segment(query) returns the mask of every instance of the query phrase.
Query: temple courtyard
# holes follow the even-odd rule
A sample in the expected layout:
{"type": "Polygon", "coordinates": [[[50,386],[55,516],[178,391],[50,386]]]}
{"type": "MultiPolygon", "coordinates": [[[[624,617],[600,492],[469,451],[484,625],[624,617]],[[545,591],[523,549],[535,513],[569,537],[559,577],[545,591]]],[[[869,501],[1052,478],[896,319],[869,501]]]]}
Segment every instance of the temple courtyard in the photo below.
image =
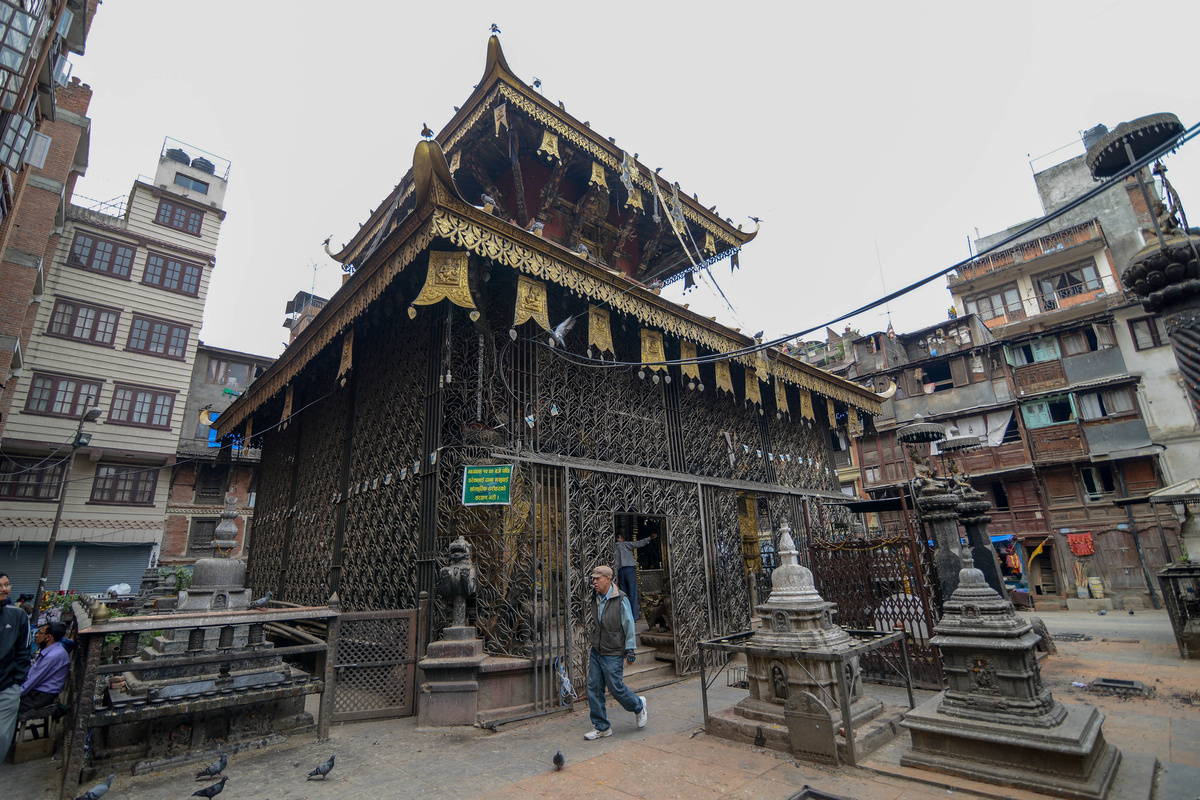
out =
{"type": "MultiPolygon", "coordinates": [[[[921,800],[952,797],[1034,798],[1045,796],[983,784],[900,766],[900,756],[908,747],[907,732],[856,767],[824,768],[769,750],[730,743],[704,734],[700,679],[696,677],[646,691],[651,720],[644,730],[635,729],[632,716],[609,704],[615,736],[590,743],[582,739],[589,726],[585,698],[571,710],[492,731],[473,728],[418,729],[416,717],[335,725],[327,742],[311,734],[295,736],[280,746],[231,754],[222,799],[274,800],[400,798],[606,798],[753,798],[784,800],[809,787],[822,795],[863,800],[921,800]],[[333,753],[338,757],[327,782],[308,782],[305,777],[333,753]],[[565,754],[566,768],[556,773],[551,761],[559,748],[565,754]]],[[[1095,704],[1105,715],[1105,737],[1124,751],[1126,765],[1145,770],[1158,760],[1157,800],[1194,800],[1200,791],[1200,664],[1180,660],[1166,612],[1146,610],[1135,614],[1074,612],[1042,613],[1059,651],[1042,661],[1043,680],[1061,702],[1095,704]],[[1136,681],[1155,691],[1151,697],[1096,694],[1074,684],[1090,684],[1099,678],[1136,681]]],[[[113,800],[183,800],[207,784],[193,780],[201,764],[136,776],[118,775],[107,797],[113,800]]],[[[60,765],[56,758],[0,768],[5,799],[39,800],[57,797],[60,765]]],[[[711,710],[727,708],[745,696],[745,690],[727,687],[722,673],[708,690],[711,710]]],[[[905,704],[904,690],[867,684],[866,691],[894,704],[905,704]]],[[[1109,796],[1123,799],[1119,777],[1109,796]]],[[[932,694],[918,691],[918,703],[932,694]]]]}

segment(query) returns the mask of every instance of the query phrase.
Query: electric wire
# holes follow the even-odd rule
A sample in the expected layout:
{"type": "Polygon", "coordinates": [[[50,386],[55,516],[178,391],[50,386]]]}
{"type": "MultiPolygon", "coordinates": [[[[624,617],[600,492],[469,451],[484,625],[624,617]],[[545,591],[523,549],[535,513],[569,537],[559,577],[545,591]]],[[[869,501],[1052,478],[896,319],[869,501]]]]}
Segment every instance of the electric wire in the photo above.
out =
{"type": "Polygon", "coordinates": [[[1185,130],[1180,136],[1165,143],[1065,205],[1039,218],[973,256],[926,276],[881,297],[823,323],[797,332],[737,349],[685,359],[673,359],[654,362],[631,362],[605,361],[559,349],[554,349],[559,356],[578,364],[598,367],[667,366],[710,363],[735,359],[769,349],[875,309],[926,285],[939,278],[967,266],[981,258],[1001,249],[1074,210],[1085,203],[1120,184],[1153,162],[1162,158],[1200,134],[1200,123],[1185,130]]]}

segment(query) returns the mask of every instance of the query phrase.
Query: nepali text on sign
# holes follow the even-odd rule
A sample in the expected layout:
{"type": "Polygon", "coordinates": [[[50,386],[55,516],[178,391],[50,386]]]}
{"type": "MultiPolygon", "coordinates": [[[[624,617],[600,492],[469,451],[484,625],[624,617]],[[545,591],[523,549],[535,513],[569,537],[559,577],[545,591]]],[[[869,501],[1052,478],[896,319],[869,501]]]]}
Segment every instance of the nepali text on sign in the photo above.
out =
{"type": "Polygon", "coordinates": [[[464,465],[462,503],[466,506],[496,504],[510,504],[510,490],[513,465],[464,465]]]}

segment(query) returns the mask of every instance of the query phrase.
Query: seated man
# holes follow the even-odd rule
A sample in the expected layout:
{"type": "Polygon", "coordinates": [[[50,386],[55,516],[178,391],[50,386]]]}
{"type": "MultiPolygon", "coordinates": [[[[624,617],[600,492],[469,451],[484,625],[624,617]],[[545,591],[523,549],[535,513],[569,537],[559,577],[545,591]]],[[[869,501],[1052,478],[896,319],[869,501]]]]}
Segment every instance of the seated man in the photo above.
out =
{"type": "Polygon", "coordinates": [[[66,633],[66,626],[60,622],[50,622],[39,628],[35,635],[35,641],[40,649],[29,670],[28,676],[22,685],[19,714],[48,706],[54,703],[65,685],[69,669],[70,657],[61,642],[66,633]]]}

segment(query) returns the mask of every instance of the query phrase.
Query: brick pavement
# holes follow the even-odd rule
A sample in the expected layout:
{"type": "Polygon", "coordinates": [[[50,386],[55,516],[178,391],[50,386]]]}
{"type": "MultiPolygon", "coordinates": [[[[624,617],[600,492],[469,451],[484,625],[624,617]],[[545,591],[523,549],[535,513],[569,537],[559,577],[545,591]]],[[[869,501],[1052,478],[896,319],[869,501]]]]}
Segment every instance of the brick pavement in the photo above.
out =
{"type": "MultiPolygon", "coordinates": [[[[335,725],[328,742],[318,742],[313,734],[294,737],[284,745],[231,755],[228,785],[220,800],[273,800],[447,798],[616,798],[755,798],[785,800],[805,785],[858,800],[926,800],[953,796],[1031,798],[1041,796],[964,782],[932,773],[897,770],[902,739],[873,755],[868,767],[832,769],[793,761],[784,754],[728,743],[700,733],[702,722],[699,679],[694,678],[646,692],[651,718],[646,730],[636,730],[632,715],[610,705],[615,735],[592,743],[582,739],[589,726],[585,701],[569,712],[491,732],[475,728],[418,730],[414,718],[335,725]],[[335,751],[338,762],[328,782],[306,782],[306,774],[335,751]],[[567,758],[566,769],[555,773],[550,760],[560,747],[567,758]]],[[[1059,642],[1059,654],[1043,662],[1043,677],[1061,701],[1094,703],[1106,713],[1105,736],[1128,753],[1156,756],[1161,763],[1158,800],[1194,800],[1200,784],[1200,664],[1180,660],[1164,613],[1142,612],[1133,618],[1068,612],[1043,615],[1052,632],[1077,631],[1093,637],[1087,642],[1059,642]],[[1158,692],[1152,699],[1095,696],[1070,686],[1072,681],[1089,682],[1097,677],[1132,679],[1154,684],[1158,692]]],[[[109,796],[113,800],[185,800],[203,784],[192,781],[196,766],[137,776],[119,775],[109,796]]],[[[11,800],[49,800],[57,795],[57,762],[48,760],[0,768],[0,795],[11,800]]],[[[722,677],[711,690],[710,705],[715,709],[732,705],[745,691],[726,688],[722,677]]],[[[896,690],[869,686],[868,691],[896,704],[904,694],[896,690]]]]}

